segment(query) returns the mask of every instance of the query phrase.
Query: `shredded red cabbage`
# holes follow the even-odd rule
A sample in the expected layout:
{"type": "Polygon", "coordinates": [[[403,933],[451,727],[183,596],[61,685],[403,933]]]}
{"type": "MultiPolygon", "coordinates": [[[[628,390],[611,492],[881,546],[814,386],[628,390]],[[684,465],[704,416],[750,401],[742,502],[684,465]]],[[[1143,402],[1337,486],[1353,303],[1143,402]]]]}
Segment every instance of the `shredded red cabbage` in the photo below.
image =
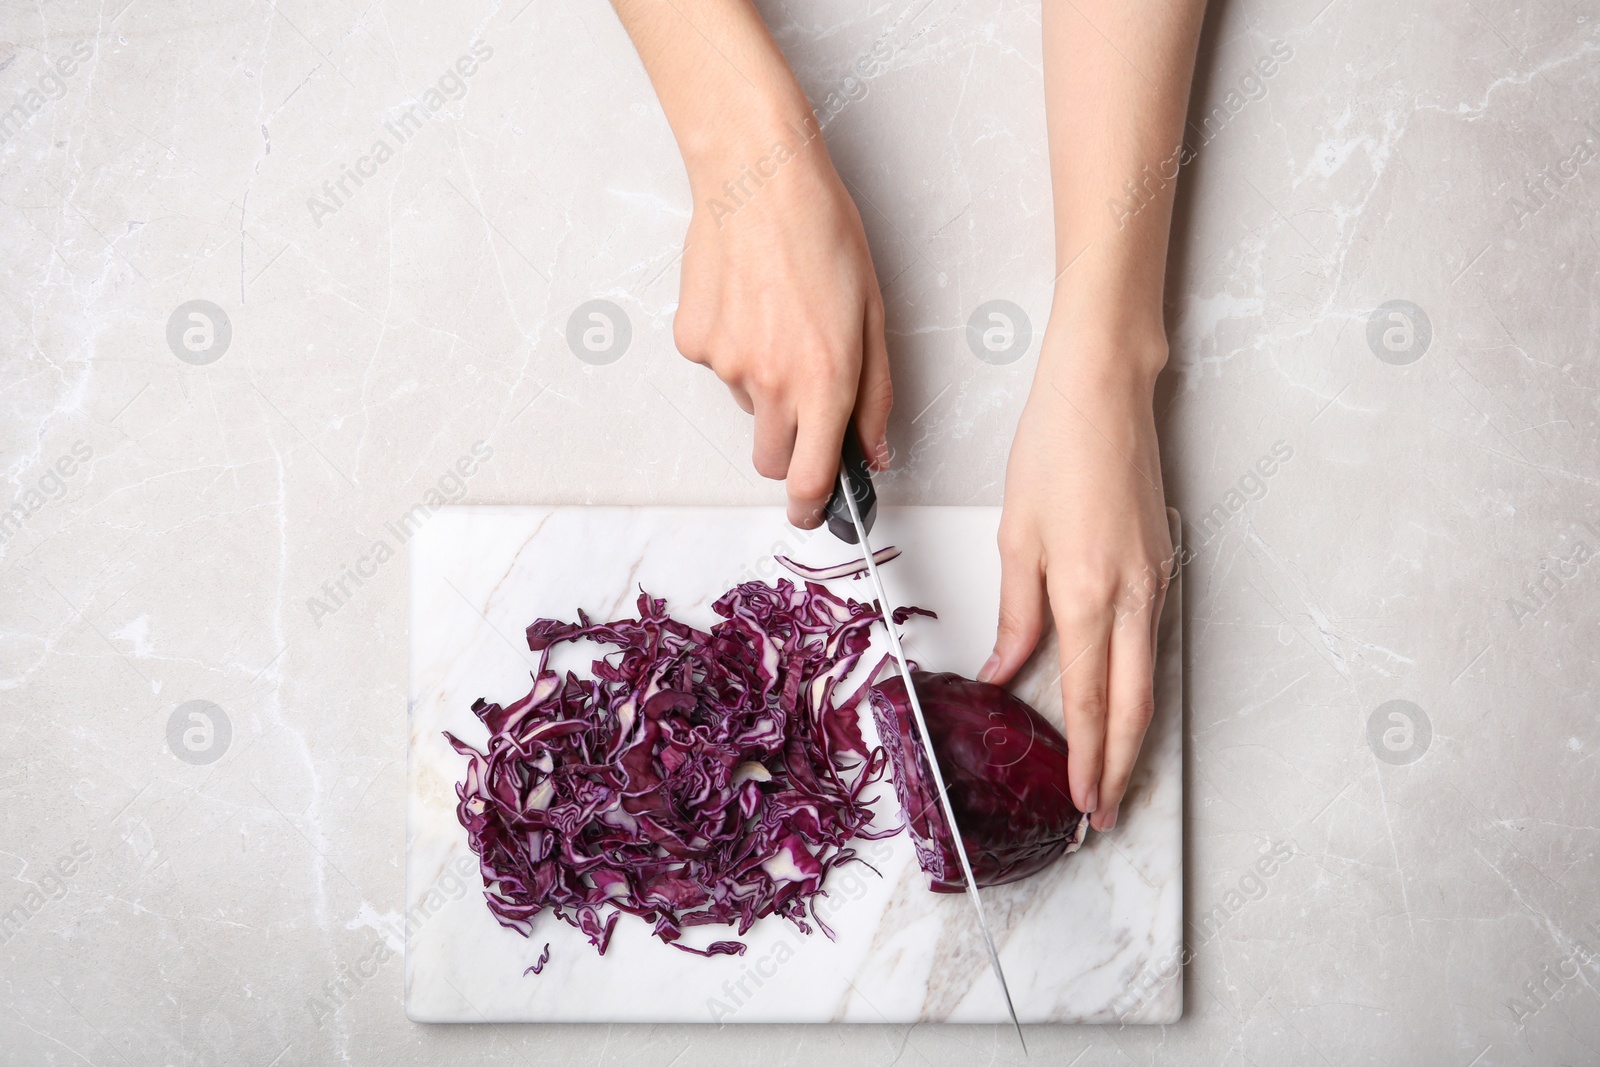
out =
{"type": "MultiPolygon", "coordinates": [[[[1075,807],[1067,790],[1068,747],[1058,731],[1032,707],[999,686],[973,681],[954,674],[913,671],[913,679],[974,874],[979,886],[1003,884],[1032,875],[1081,845],[1087,831],[1087,817],[1075,807]]],[[[954,844],[914,722],[903,678],[898,674],[873,688],[869,704],[893,769],[893,781],[922,869],[931,876],[934,892],[959,893],[966,890],[954,844]]]]}
{"type": "Polygon", "coordinates": [[[524,971],[524,977],[528,974],[540,974],[550,958],[550,944],[547,942],[544,946],[542,951],[536,962],[524,971]]]}
{"type": "Polygon", "coordinates": [[[743,936],[758,919],[778,913],[809,934],[808,917],[832,937],[812,907],[831,868],[860,859],[847,842],[898,833],[872,830],[863,792],[887,767],[883,748],[866,749],[857,719],[866,684],[845,695],[837,689],[866,651],[879,608],[836,596],[814,582],[799,588],[782,579],[773,587],[755,581],[739,585],[714,603],[721,620],[706,633],[670,618],[664,600],[639,595],[638,618],[596,624],[580,611],[577,623],[542,618],[526,628],[529,649],[542,653],[531,692],[506,707],[479,699],[472,708],[490,733],[484,750],[445,734],[468,764],[456,812],[479,859],[488,905],[500,923],[531,938],[534,918],[546,910],[580,930],[603,955],[622,913],[644,918],[661,941],[700,955],[743,954],[743,942],[719,939],[702,950],[679,942],[686,927],[732,925],[743,936]],[[583,638],[618,647],[592,664],[592,679],[547,669],[552,645],[583,638]]]}
{"type": "MultiPolygon", "coordinates": [[[[866,572],[867,565],[864,557],[840,564],[820,567],[815,567],[800,563],[784,555],[776,555],[775,561],[802,578],[812,581],[823,581],[841,578],[856,577],[866,572]]],[[[873,562],[880,566],[896,558],[902,553],[897,546],[888,546],[873,552],[873,562]]]]}
{"type": "Polygon", "coordinates": [[[908,605],[895,608],[891,614],[893,622],[897,625],[902,625],[912,616],[919,615],[937,619],[937,614],[929,609],[908,605]]]}

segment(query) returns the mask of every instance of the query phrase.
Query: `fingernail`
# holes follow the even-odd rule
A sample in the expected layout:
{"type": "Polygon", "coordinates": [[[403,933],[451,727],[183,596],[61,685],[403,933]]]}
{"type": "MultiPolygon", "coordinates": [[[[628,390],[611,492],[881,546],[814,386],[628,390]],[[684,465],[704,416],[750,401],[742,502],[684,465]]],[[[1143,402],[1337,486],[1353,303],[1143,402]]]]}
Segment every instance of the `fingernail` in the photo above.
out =
{"type": "Polygon", "coordinates": [[[1093,813],[1097,810],[1099,797],[1098,783],[1090,787],[1086,800],[1086,813],[1093,813]]]}
{"type": "Polygon", "coordinates": [[[1104,817],[1100,832],[1109,832],[1115,827],[1119,813],[1120,805],[1116,805],[1109,809],[1104,817]]]}
{"type": "Polygon", "coordinates": [[[879,438],[876,448],[877,462],[879,470],[887,469],[890,459],[889,445],[886,434],[879,438]]]}
{"type": "Polygon", "coordinates": [[[980,669],[977,676],[977,681],[987,683],[991,678],[998,667],[1000,662],[1000,658],[997,652],[991,654],[980,669]]]}

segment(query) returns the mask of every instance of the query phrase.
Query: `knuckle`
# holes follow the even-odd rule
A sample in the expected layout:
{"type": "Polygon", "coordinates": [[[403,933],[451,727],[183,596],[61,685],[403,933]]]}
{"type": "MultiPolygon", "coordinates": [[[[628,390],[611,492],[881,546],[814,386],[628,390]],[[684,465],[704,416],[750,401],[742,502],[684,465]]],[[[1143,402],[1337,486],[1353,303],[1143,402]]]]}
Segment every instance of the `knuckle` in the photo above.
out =
{"type": "Polygon", "coordinates": [[[787,391],[787,380],[782,363],[773,357],[754,361],[745,374],[747,385],[751,392],[767,398],[776,398],[784,396],[787,391]]]}
{"type": "Polygon", "coordinates": [[[998,633],[1011,638],[1024,638],[1035,632],[1039,626],[1037,618],[1022,611],[1017,605],[1010,603],[1001,603],[998,615],[998,633]]]}
{"type": "Polygon", "coordinates": [[[1020,556],[1031,549],[1031,539],[1025,527],[1018,523],[1003,520],[997,533],[997,544],[1003,556],[1008,557],[1020,556]]]}
{"type": "Polygon", "coordinates": [[[1105,616],[1107,606],[1116,602],[1120,592],[1119,582],[1113,577],[1087,570],[1075,570],[1065,575],[1056,574],[1050,584],[1052,602],[1057,605],[1057,613],[1077,621],[1105,616]]]}
{"type": "Polygon", "coordinates": [[[1132,586],[1126,586],[1119,590],[1112,604],[1113,625],[1119,628],[1126,623],[1142,623],[1148,620],[1149,610],[1155,599],[1156,594],[1151,589],[1132,586]]]}
{"type": "Polygon", "coordinates": [[[758,451],[753,456],[753,464],[758,474],[765,478],[772,480],[784,480],[788,473],[788,463],[775,456],[758,451]]]}
{"type": "Polygon", "coordinates": [[[1065,709],[1069,720],[1074,719],[1080,722],[1092,722],[1097,723],[1103,718],[1106,706],[1106,689],[1103,683],[1096,682],[1071,685],[1064,697],[1065,709]]]}
{"type": "Polygon", "coordinates": [[[1142,735],[1153,719],[1155,712],[1155,706],[1152,693],[1143,693],[1131,700],[1119,710],[1119,715],[1131,732],[1142,735]]]}
{"type": "Polygon", "coordinates": [[[708,350],[710,333],[710,325],[702,315],[681,307],[673,320],[673,336],[675,347],[685,358],[697,363],[707,363],[709,356],[708,350]]]}
{"type": "Polygon", "coordinates": [[[826,472],[814,469],[791,472],[788,478],[789,495],[796,500],[809,501],[824,499],[829,495],[832,484],[831,477],[826,472]]]}

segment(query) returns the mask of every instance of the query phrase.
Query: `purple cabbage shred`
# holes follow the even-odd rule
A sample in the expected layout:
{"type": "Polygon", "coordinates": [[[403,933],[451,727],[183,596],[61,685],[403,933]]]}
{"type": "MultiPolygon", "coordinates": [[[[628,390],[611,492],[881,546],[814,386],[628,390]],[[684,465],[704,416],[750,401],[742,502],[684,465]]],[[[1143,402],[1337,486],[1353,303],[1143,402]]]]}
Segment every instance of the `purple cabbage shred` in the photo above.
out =
{"type": "MultiPolygon", "coordinates": [[[[713,605],[721,620],[704,632],[669,617],[665,601],[640,593],[637,618],[597,624],[580,611],[578,623],[542,618],[526,628],[529,649],[542,654],[530,693],[505,706],[480,699],[472,707],[489,734],[483,749],[445,734],[468,763],[456,811],[479,861],[489,908],[501,924],[531,938],[535,918],[546,910],[583,933],[602,956],[623,913],[640,917],[663,943],[701,955],[744,954],[745,944],[728,938],[698,949],[679,940],[693,926],[727,926],[742,937],[758,919],[780,914],[805,934],[818,919],[813,907],[832,868],[860,859],[848,842],[899,831],[873,831],[863,792],[887,770],[886,752],[864,745],[858,719],[867,684],[845,694],[839,687],[868,648],[871,627],[883,618],[875,606],[835,596],[818,584],[780,580],[775,587],[755,581],[736,586],[713,605]],[[592,663],[592,678],[547,669],[551,646],[580,639],[616,647],[592,663]]],[[[530,971],[537,974],[548,960],[548,948],[530,971]]]]}

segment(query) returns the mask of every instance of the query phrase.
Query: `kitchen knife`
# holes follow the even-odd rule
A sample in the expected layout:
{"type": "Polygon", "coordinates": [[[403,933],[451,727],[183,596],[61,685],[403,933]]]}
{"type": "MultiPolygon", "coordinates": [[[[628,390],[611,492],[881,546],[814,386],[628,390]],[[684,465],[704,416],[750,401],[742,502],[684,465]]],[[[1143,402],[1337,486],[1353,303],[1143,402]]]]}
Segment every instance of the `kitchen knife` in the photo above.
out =
{"type": "Polygon", "coordinates": [[[999,983],[1010,1016],[1026,1055],[1026,1046],[995,944],[986,917],[969,857],[957,824],[952,802],[934,750],[931,738],[912,679],[912,674],[893,622],[893,610],[874,559],[868,535],[876,510],[876,496],[864,456],[854,433],[847,430],[839,478],[839,484],[828,504],[829,529],[851,544],[859,544],[864,555],[866,570],[878,599],[892,655],[902,675],[916,727],[962,870],[968,897],[973,905],[994,973],[999,983]],[[842,512],[848,520],[850,537],[844,537],[834,517],[842,512]]]}

